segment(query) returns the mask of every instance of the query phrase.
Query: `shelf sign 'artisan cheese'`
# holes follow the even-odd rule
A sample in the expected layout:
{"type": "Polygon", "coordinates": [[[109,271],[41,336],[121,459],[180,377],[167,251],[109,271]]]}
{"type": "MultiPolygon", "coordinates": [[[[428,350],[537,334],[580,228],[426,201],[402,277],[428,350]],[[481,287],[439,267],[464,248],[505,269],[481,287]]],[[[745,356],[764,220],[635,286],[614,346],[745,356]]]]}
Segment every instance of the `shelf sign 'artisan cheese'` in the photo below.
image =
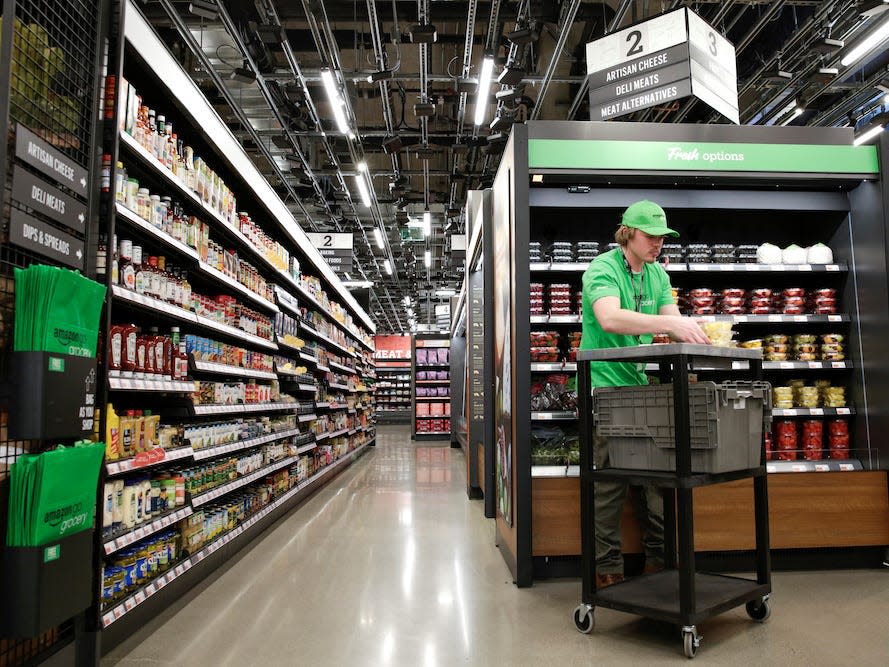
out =
{"type": "Polygon", "coordinates": [[[739,123],[735,48],[718,31],[687,7],[655,17],[589,43],[586,47],[590,111],[591,120],[607,120],[649,108],[667,105],[692,94],[735,123],[739,123]]]}

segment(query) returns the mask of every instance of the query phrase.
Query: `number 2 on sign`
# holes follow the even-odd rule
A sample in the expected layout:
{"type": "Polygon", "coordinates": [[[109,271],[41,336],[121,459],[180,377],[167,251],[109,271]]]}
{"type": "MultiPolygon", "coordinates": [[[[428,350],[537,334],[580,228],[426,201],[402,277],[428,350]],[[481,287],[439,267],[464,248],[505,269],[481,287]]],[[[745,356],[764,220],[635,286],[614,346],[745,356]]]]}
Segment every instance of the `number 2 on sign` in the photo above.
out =
{"type": "Polygon", "coordinates": [[[626,38],[627,42],[632,44],[626,55],[631,56],[640,54],[643,52],[643,48],[641,44],[642,38],[642,32],[638,30],[634,30],[629,33],[626,38]]]}
{"type": "Polygon", "coordinates": [[[328,234],[329,235],[324,235],[323,243],[323,247],[332,247],[332,236],[328,234]]]}

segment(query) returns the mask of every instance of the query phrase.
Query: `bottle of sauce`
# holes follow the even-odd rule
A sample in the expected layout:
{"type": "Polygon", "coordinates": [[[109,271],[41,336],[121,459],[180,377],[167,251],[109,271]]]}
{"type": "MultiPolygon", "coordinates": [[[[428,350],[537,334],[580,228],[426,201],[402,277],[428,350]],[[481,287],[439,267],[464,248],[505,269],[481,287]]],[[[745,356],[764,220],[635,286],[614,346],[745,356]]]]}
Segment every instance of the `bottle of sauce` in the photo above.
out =
{"type": "Polygon", "coordinates": [[[145,278],[146,276],[143,270],[142,263],[142,247],[134,244],[132,251],[132,260],[134,275],[134,288],[137,294],[145,294],[146,292],[145,278]]]}
{"type": "Polygon", "coordinates": [[[182,307],[188,309],[192,308],[191,307],[192,292],[190,283],[188,282],[187,271],[183,270],[181,275],[182,293],[182,307]]]}
{"type": "Polygon", "coordinates": [[[133,246],[131,241],[127,239],[121,239],[119,246],[119,258],[121,284],[127,289],[135,291],[135,270],[133,264],[133,246]]]}
{"type": "Polygon", "coordinates": [[[138,376],[144,376],[147,368],[147,350],[145,338],[139,334],[137,328],[136,343],[136,364],[135,371],[138,376]]]}
{"type": "Polygon", "coordinates": [[[154,256],[148,258],[148,273],[150,284],[149,294],[155,298],[163,299],[164,294],[163,290],[161,274],[158,267],[158,258],[154,256]]]}
{"type": "Polygon", "coordinates": [[[163,336],[163,373],[166,379],[172,379],[173,377],[172,359],[173,349],[172,340],[170,336],[163,336]]]}
{"type": "Polygon", "coordinates": [[[124,331],[127,325],[112,325],[109,334],[109,358],[108,362],[110,370],[122,371],[123,365],[124,331]]]}
{"type": "Polygon", "coordinates": [[[133,324],[124,325],[123,334],[123,343],[121,363],[121,370],[131,375],[135,371],[136,365],[137,343],[137,327],[133,324]]]}

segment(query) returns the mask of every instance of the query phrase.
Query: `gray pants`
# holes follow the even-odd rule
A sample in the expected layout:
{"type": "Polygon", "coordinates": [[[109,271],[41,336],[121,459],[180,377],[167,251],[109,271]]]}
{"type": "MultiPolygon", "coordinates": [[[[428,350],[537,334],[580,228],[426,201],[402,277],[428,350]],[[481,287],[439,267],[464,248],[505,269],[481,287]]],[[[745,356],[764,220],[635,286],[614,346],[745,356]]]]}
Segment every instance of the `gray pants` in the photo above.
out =
{"type": "MultiPolygon", "coordinates": [[[[600,574],[623,574],[621,519],[629,485],[625,482],[615,481],[596,481],[594,487],[596,551],[596,571],[600,574]]],[[[664,566],[664,534],[663,497],[659,488],[649,485],[634,487],[634,512],[642,530],[642,539],[647,566],[664,566]]],[[[597,468],[607,467],[608,463],[608,446],[606,438],[594,435],[594,461],[597,468]]]]}

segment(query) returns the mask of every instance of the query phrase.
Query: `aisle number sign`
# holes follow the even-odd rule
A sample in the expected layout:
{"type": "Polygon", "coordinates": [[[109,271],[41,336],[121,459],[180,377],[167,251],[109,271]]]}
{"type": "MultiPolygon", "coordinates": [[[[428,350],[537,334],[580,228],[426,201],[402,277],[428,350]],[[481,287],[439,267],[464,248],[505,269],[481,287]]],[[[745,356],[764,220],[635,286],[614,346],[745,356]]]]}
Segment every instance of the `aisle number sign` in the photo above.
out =
{"type": "Polygon", "coordinates": [[[310,241],[333,270],[340,273],[347,273],[353,270],[353,235],[349,233],[307,233],[310,241]]]}
{"type": "Polygon", "coordinates": [[[588,44],[586,50],[591,120],[607,120],[694,95],[734,122],[739,123],[737,96],[737,77],[734,47],[715,29],[688,8],[683,8],[653,18],[609,35],[588,44]]]}

